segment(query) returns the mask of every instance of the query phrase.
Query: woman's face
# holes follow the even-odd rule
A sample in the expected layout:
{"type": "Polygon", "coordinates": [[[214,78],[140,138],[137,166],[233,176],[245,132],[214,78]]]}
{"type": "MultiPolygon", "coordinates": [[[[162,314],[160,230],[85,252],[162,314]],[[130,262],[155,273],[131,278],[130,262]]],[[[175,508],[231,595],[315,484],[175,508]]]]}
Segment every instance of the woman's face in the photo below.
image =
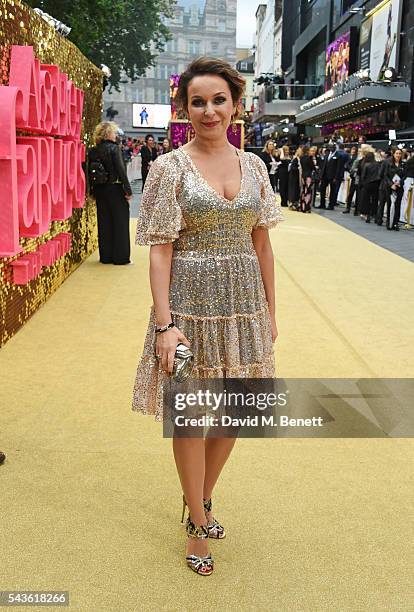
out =
{"type": "Polygon", "coordinates": [[[316,156],[317,152],[317,147],[313,146],[309,149],[309,155],[312,156],[316,156]]]}
{"type": "Polygon", "coordinates": [[[396,162],[400,162],[402,158],[402,151],[398,149],[394,153],[394,158],[396,162]]]}
{"type": "Polygon", "coordinates": [[[220,139],[225,135],[231,120],[231,116],[236,110],[236,106],[233,102],[229,86],[225,80],[219,76],[215,75],[201,75],[193,78],[188,86],[188,115],[196,134],[203,138],[210,140],[216,140],[220,139]]]}
{"type": "Polygon", "coordinates": [[[269,153],[273,153],[275,149],[275,145],[273,141],[270,141],[267,146],[267,150],[269,153]]]}
{"type": "Polygon", "coordinates": [[[155,138],[152,137],[148,138],[147,142],[147,146],[150,148],[154,147],[155,141],[154,143],[154,139],[155,138]]]}
{"type": "Polygon", "coordinates": [[[169,143],[168,139],[164,139],[163,142],[163,146],[165,149],[169,148],[169,143]]]}

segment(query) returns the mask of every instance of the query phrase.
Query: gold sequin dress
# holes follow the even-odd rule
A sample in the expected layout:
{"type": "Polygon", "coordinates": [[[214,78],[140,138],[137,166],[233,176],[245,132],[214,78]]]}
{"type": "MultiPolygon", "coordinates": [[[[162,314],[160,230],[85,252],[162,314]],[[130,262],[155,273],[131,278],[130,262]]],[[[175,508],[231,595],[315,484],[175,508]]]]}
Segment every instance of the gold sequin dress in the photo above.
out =
{"type": "MultiPolygon", "coordinates": [[[[173,242],[173,250],[169,298],[171,313],[175,324],[189,340],[195,356],[193,374],[194,378],[271,378],[275,376],[274,353],[271,335],[270,316],[258,260],[251,237],[252,229],[259,227],[273,228],[283,217],[270,183],[265,164],[257,155],[238,150],[241,170],[240,192],[231,201],[218,194],[201,175],[188,153],[180,148],[159,157],[152,165],[146,181],[138,218],[135,243],[139,245],[153,245],[173,242]]],[[[155,357],[155,313],[152,305],[142,356],[138,366],[134,389],[132,409],[147,414],[155,415],[156,420],[161,420],[163,413],[163,385],[168,378],[155,357]]]]}

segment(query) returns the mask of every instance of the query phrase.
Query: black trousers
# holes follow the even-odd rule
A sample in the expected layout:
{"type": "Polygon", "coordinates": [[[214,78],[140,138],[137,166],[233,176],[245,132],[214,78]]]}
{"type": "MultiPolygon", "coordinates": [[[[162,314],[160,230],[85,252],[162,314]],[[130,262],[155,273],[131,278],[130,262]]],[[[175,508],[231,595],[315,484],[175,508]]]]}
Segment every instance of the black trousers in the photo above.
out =
{"type": "Polygon", "coordinates": [[[400,217],[402,197],[403,197],[404,189],[400,188],[395,191],[396,195],[396,199],[394,205],[394,213],[392,221],[390,217],[391,209],[391,195],[393,192],[390,188],[387,200],[387,227],[397,227],[400,217]]]}
{"type": "Polygon", "coordinates": [[[339,190],[340,185],[340,181],[331,180],[325,179],[327,178],[322,178],[320,184],[320,207],[325,208],[326,204],[326,190],[328,185],[330,186],[329,207],[332,208],[337,204],[337,198],[339,190]]]}
{"type": "Polygon", "coordinates": [[[279,191],[281,198],[281,206],[288,206],[288,174],[287,172],[282,174],[279,177],[279,191]]]}
{"type": "Polygon", "coordinates": [[[270,174],[269,172],[269,177],[270,181],[273,191],[276,191],[276,175],[274,174],[270,174]]]}
{"type": "Polygon", "coordinates": [[[379,181],[371,181],[373,182],[366,183],[363,187],[362,194],[363,210],[367,212],[368,217],[375,217],[377,212],[378,204],[379,181]]]}
{"type": "Polygon", "coordinates": [[[119,265],[130,263],[130,239],[129,224],[130,218],[129,203],[125,198],[123,188],[121,184],[106,184],[95,187],[95,192],[97,207],[98,233],[98,240],[100,259],[101,263],[111,263],[119,265]]]}
{"type": "MultiPolygon", "coordinates": [[[[379,200],[377,212],[376,217],[376,223],[378,224],[382,224],[383,220],[385,205],[388,200],[388,190],[386,189],[381,189],[380,187],[379,194],[379,200]]],[[[388,207],[389,209],[389,204],[388,207]]]]}
{"type": "Polygon", "coordinates": [[[337,201],[339,190],[341,185],[341,181],[339,180],[333,180],[329,181],[330,188],[329,207],[330,208],[332,208],[337,205],[337,201]]]}
{"type": "Polygon", "coordinates": [[[147,166],[146,168],[142,168],[141,172],[142,178],[142,192],[143,192],[147,176],[149,172],[149,168],[147,166]]]}

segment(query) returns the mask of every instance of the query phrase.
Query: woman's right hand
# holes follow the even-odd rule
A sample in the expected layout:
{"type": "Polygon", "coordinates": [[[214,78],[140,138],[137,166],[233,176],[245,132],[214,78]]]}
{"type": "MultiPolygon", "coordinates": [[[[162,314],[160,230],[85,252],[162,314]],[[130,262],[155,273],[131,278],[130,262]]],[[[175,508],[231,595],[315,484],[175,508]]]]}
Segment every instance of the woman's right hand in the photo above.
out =
{"type": "Polygon", "coordinates": [[[178,344],[182,343],[189,347],[191,346],[190,342],[178,328],[175,326],[165,332],[159,333],[157,334],[156,343],[156,353],[163,370],[168,373],[172,373],[173,369],[175,352],[178,344]]]}

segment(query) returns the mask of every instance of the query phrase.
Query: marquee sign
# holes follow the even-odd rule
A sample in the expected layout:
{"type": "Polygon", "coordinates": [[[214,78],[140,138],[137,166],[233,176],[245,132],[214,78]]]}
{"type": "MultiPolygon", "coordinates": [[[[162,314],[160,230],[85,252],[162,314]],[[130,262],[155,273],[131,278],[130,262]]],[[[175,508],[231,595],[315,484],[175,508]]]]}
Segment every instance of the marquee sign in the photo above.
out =
{"type": "MultiPolygon", "coordinates": [[[[85,161],[85,145],[80,141],[84,94],[56,65],[42,64],[35,58],[32,46],[12,46],[11,51],[9,82],[8,86],[0,86],[0,221],[0,257],[10,257],[22,252],[18,239],[25,237],[39,237],[48,232],[52,221],[65,220],[71,217],[73,209],[84,207],[86,182],[81,163],[85,161]]],[[[40,249],[36,265],[31,267],[31,278],[41,262],[51,261],[70,248],[70,236],[62,235],[55,240],[55,246],[40,249]],[[44,250],[43,261],[40,254],[44,250]]]]}

